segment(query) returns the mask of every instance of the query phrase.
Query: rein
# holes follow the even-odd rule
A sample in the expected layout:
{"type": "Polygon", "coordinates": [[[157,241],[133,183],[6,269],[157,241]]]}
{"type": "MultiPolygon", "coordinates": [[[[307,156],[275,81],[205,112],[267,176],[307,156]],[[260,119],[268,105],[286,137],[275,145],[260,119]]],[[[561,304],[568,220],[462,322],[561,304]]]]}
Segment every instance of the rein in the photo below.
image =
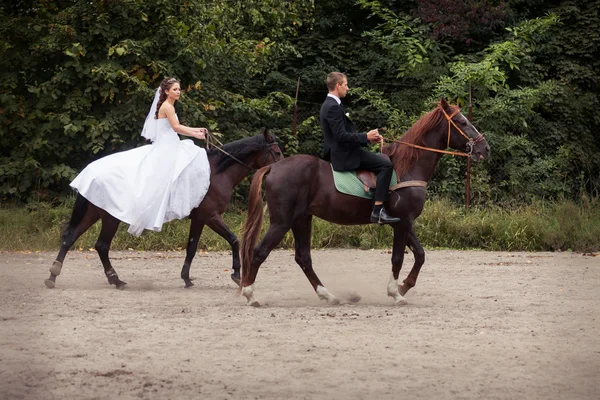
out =
{"type": "MultiPolygon", "coordinates": [[[[207,149],[215,149],[221,152],[227,156],[231,158],[252,171],[256,171],[256,169],[250,166],[236,157],[231,154],[223,149],[224,144],[220,142],[212,132],[207,131],[206,141],[206,145],[207,149]],[[211,140],[217,142],[221,147],[211,144],[211,140]]],[[[273,157],[274,162],[278,161],[274,153],[271,149],[271,146],[278,144],[275,142],[271,143],[267,143],[265,147],[268,147],[269,154],[273,157]]],[[[266,158],[268,155],[267,153],[265,156],[265,164],[266,162],[266,158]]]]}
{"type": "Polygon", "coordinates": [[[394,143],[399,143],[411,147],[423,150],[456,156],[461,156],[470,157],[474,149],[474,145],[483,140],[484,139],[484,135],[480,133],[477,138],[473,139],[463,132],[455,123],[452,118],[460,112],[458,106],[451,115],[448,115],[444,109],[440,106],[438,106],[442,111],[448,122],[447,147],[450,147],[451,126],[454,126],[459,133],[468,140],[469,152],[460,152],[437,149],[418,145],[402,141],[398,139],[393,140],[383,139],[387,142],[394,143]]]}
{"type": "Polygon", "coordinates": [[[452,155],[469,157],[470,153],[459,152],[444,150],[436,149],[422,146],[398,140],[393,140],[383,139],[387,142],[392,143],[397,143],[409,146],[415,148],[428,151],[452,155]]]}

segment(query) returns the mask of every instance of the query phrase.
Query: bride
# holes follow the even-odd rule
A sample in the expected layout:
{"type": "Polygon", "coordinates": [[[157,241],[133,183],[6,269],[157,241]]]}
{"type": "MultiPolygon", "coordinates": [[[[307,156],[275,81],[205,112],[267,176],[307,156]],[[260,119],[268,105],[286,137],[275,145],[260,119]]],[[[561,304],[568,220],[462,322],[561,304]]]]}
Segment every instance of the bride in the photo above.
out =
{"type": "Polygon", "coordinates": [[[163,79],[156,93],[155,98],[143,128],[142,135],[154,143],[130,150],[110,155],[91,163],[69,184],[95,206],[103,209],[116,218],[130,225],[128,232],[136,236],[140,236],[144,229],[156,231],[160,231],[163,223],[188,216],[193,208],[197,207],[202,201],[208,190],[210,183],[210,167],[206,152],[203,148],[197,146],[190,140],[180,140],[177,134],[204,139],[208,129],[187,127],[179,123],[174,106],[181,94],[180,82],[173,78],[163,79]]]}

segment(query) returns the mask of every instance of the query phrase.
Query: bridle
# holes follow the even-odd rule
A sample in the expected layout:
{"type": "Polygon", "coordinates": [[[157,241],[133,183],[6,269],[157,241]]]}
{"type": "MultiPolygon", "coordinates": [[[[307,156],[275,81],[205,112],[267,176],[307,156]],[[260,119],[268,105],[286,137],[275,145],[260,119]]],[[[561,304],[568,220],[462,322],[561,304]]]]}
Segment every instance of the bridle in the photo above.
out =
{"type": "Polygon", "coordinates": [[[447,147],[450,147],[451,126],[453,126],[461,135],[467,139],[468,152],[458,152],[438,149],[417,145],[411,143],[400,141],[399,139],[393,140],[387,140],[385,141],[399,143],[411,147],[423,150],[453,155],[469,157],[472,155],[475,145],[483,140],[484,140],[484,135],[480,133],[475,139],[470,137],[453,121],[453,117],[460,113],[460,110],[457,106],[450,116],[441,105],[438,105],[448,122],[447,147]]]}
{"type": "MultiPolygon", "coordinates": [[[[207,131],[206,140],[206,145],[207,149],[215,149],[221,152],[239,163],[252,171],[256,171],[256,169],[252,167],[247,164],[223,149],[224,144],[220,142],[212,132],[207,131]],[[218,142],[219,146],[213,145],[210,141],[218,142]]],[[[270,155],[273,159],[273,163],[278,161],[276,154],[272,149],[272,146],[279,144],[275,141],[264,144],[268,151],[265,155],[264,164],[266,165],[267,161],[267,157],[270,155]]]]}
{"type": "MultiPolygon", "coordinates": [[[[264,163],[262,164],[267,165],[267,157],[270,155],[272,158],[274,163],[278,161],[277,155],[275,151],[271,147],[275,145],[278,146],[278,144],[274,139],[274,141],[270,143],[266,143],[267,151],[268,153],[265,154],[264,163]]],[[[279,153],[280,155],[282,154],[280,153],[279,153]]]]}
{"type": "Polygon", "coordinates": [[[450,143],[451,125],[455,127],[455,128],[461,135],[467,139],[467,146],[469,147],[469,151],[466,155],[470,156],[474,149],[474,145],[484,140],[484,135],[480,133],[478,135],[475,139],[473,139],[463,132],[456,124],[453,119],[454,116],[460,113],[460,110],[457,106],[451,116],[447,114],[443,107],[439,106],[448,121],[448,130],[447,143],[447,147],[450,147],[450,143]]]}

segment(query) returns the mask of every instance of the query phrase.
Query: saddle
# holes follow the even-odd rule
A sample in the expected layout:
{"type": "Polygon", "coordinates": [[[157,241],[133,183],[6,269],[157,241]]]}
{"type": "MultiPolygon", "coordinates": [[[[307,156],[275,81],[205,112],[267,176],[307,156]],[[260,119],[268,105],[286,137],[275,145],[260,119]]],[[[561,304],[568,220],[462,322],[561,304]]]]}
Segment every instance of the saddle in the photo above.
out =
{"type": "Polygon", "coordinates": [[[370,190],[375,190],[376,186],[376,174],[373,172],[365,170],[356,170],[356,175],[363,185],[364,191],[367,192],[372,191],[370,190]]]}
{"type": "MultiPolygon", "coordinates": [[[[336,189],[338,191],[342,193],[364,198],[368,199],[372,199],[374,195],[374,190],[376,186],[376,174],[370,171],[363,170],[347,171],[335,171],[332,167],[332,172],[336,189]]],[[[426,187],[427,183],[423,181],[406,181],[398,182],[398,179],[394,170],[389,190],[393,191],[400,188],[417,186],[426,187]]]]}

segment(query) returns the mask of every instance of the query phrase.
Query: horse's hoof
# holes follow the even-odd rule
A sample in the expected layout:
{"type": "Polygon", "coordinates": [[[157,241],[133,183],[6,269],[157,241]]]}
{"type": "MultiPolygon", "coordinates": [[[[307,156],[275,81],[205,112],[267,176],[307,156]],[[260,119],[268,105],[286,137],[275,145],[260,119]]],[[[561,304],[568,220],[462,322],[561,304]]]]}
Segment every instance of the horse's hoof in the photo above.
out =
{"type": "Polygon", "coordinates": [[[121,290],[125,289],[125,288],[127,284],[126,282],[120,281],[115,284],[116,288],[116,289],[121,290]]]}
{"type": "Polygon", "coordinates": [[[248,301],[247,305],[254,307],[259,307],[261,306],[259,302],[256,300],[251,300],[253,301],[248,301]]]}
{"type": "Polygon", "coordinates": [[[408,301],[407,303],[406,299],[402,298],[403,299],[396,299],[394,303],[395,306],[401,306],[408,305],[408,301]]]}
{"type": "Polygon", "coordinates": [[[194,285],[191,281],[187,281],[189,282],[186,282],[185,287],[187,289],[193,287],[194,285]]]}
{"type": "Polygon", "coordinates": [[[51,289],[55,288],[55,282],[49,279],[46,279],[44,282],[47,288],[51,289]]]}
{"type": "Polygon", "coordinates": [[[235,282],[237,286],[240,286],[241,280],[239,274],[234,273],[232,274],[231,275],[231,279],[235,282]]]}

